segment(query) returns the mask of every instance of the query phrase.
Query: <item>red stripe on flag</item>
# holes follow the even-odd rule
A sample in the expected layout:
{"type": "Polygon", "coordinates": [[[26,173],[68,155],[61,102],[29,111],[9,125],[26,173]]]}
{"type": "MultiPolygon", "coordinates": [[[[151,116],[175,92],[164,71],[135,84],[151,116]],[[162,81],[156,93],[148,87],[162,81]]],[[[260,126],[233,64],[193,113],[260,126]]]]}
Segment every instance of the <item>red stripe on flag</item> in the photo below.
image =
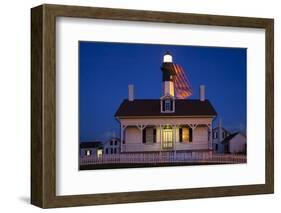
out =
{"type": "Polygon", "coordinates": [[[175,87],[176,97],[180,99],[184,99],[192,95],[192,92],[190,84],[186,74],[185,73],[183,69],[180,65],[174,64],[173,63],[173,68],[176,74],[175,77],[175,87]]]}

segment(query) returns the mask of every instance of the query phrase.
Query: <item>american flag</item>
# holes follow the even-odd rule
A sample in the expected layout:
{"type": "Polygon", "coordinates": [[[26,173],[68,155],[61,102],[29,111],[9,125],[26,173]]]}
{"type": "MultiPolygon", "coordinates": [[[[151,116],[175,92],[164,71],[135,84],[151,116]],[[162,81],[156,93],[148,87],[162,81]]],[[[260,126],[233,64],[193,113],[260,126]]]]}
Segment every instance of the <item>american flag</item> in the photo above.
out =
{"type": "Polygon", "coordinates": [[[192,91],[191,86],[189,82],[188,78],[184,70],[181,66],[177,64],[173,64],[173,66],[172,66],[175,72],[175,77],[174,82],[176,97],[178,99],[184,99],[192,95],[192,91]]]}

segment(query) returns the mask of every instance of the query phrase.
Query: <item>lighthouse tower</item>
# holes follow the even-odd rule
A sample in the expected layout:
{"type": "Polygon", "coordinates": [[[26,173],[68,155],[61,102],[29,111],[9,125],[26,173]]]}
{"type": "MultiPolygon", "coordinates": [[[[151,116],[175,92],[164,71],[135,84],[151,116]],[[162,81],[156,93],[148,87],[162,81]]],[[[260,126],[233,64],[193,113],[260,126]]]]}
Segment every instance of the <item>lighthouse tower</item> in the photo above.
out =
{"type": "Polygon", "coordinates": [[[166,52],[163,57],[163,62],[161,67],[162,73],[162,84],[163,92],[162,96],[160,100],[160,109],[162,113],[173,113],[175,110],[175,95],[174,82],[175,74],[176,74],[173,68],[173,60],[172,55],[168,52],[166,52]]]}
{"type": "Polygon", "coordinates": [[[168,52],[166,52],[163,57],[163,62],[161,67],[162,73],[162,82],[163,92],[163,96],[169,96],[173,97],[175,96],[174,87],[174,79],[175,73],[173,67],[173,60],[172,55],[168,52]]]}

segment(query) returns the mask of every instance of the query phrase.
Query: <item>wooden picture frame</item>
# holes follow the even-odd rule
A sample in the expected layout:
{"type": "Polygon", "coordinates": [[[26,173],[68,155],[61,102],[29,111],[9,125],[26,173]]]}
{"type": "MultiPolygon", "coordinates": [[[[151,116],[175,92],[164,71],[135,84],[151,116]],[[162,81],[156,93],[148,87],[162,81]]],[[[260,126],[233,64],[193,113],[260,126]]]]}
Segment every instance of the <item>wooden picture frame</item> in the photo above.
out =
{"type": "Polygon", "coordinates": [[[31,120],[31,204],[44,208],[75,206],[108,204],[142,202],[202,198],[273,193],[274,191],[274,19],[240,17],[208,15],[133,10],[55,5],[42,5],[31,9],[31,120]],[[185,24],[258,28],[265,29],[266,39],[266,109],[266,151],[265,184],[200,188],[147,191],[80,195],[56,196],[56,97],[56,70],[55,66],[56,62],[56,17],[88,18],[118,20],[185,24]]]}

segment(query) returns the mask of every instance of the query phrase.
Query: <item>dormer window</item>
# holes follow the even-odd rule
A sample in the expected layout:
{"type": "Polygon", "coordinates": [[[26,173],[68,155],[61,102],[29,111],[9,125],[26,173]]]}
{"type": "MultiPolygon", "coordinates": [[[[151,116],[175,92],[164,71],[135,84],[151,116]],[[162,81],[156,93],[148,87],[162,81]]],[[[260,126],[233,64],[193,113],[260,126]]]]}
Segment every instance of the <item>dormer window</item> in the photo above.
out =
{"type": "Polygon", "coordinates": [[[165,111],[171,111],[171,100],[165,100],[164,103],[165,107],[164,105],[165,108],[165,111]]]}
{"type": "Polygon", "coordinates": [[[172,98],[163,98],[161,101],[161,112],[164,113],[172,113],[174,112],[175,104],[175,100],[172,98]]]}

